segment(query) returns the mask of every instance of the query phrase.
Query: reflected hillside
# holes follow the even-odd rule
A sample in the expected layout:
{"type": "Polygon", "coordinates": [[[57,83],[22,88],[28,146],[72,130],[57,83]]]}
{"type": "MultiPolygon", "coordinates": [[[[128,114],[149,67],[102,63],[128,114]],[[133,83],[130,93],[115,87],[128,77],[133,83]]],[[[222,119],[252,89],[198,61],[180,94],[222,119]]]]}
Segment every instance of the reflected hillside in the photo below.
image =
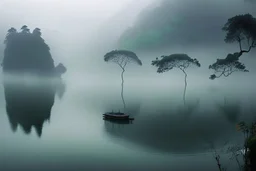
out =
{"type": "Polygon", "coordinates": [[[239,122],[239,115],[241,112],[241,108],[240,103],[236,101],[235,102],[231,102],[233,101],[226,99],[228,98],[224,98],[224,100],[223,104],[218,104],[217,107],[219,108],[220,112],[222,112],[226,118],[229,122],[234,123],[234,124],[239,122]]]}
{"type": "Polygon", "coordinates": [[[180,113],[179,114],[184,116],[186,119],[186,117],[188,118],[196,112],[197,112],[200,106],[200,99],[196,99],[195,101],[191,101],[186,105],[185,106],[183,105],[178,106],[176,110],[176,113],[180,113]]]}
{"type": "MultiPolygon", "coordinates": [[[[119,127],[112,124],[104,124],[104,129],[111,139],[121,138],[131,143],[136,146],[157,152],[166,153],[187,154],[202,153],[206,152],[210,149],[209,142],[214,143],[217,149],[223,147],[225,141],[239,143],[240,135],[236,132],[235,125],[236,123],[230,121],[215,104],[199,103],[199,100],[194,100],[187,103],[188,107],[181,108],[182,104],[181,103],[167,102],[164,104],[159,105],[152,102],[141,108],[139,115],[135,119],[134,123],[128,126],[119,127]]],[[[250,113],[244,113],[245,118],[249,117],[250,113]]],[[[236,112],[233,116],[229,113],[230,117],[237,117],[236,112]]]]}
{"type": "Polygon", "coordinates": [[[56,78],[58,79],[56,80],[54,86],[55,84],[56,92],[56,93],[59,99],[62,99],[65,93],[66,89],[66,85],[64,81],[60,78],[56,78]]]}
{"type": "MultiPolygon", "coordinates": [[[[18,126],[20,126],[26,134],[31,134],[33,126],[39,138],[42,134],[43,126],[46,121],[50,121],[52,107],[54,104],[55,95],[56,91],[59,91],[59,85],[63,84],[59,81],[59,83],[53,82],[52,83],[48,82],[35,83],[23,81],[15,82],[10,82],[4,81],[4,87],[6,106],[6,110],[11,127],[14,132],[17,131],[18,126]]],[[[64,92],[62,89],[62,96],[64,92]]]]}

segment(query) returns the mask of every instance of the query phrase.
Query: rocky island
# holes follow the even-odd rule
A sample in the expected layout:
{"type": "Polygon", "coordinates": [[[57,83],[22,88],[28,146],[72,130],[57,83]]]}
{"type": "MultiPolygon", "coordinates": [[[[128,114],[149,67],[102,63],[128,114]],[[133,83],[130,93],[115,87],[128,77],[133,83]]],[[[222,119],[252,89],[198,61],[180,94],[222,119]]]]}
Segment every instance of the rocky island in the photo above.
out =
{"type": "Polygon", "coordinates": [[[53,59],[50,52],[50,48],[45,42],[41,35],[42,35],[40,28],[35,28],[31,33],[29,28],[26,25],[22,26],[20,31],[18,31],[13,27],[8,30],[4,43],[5,45],[4,56],[2,64],[4,75],[5,73],[12,74],[26,74],[26,73],[35,75],[40,76],[56,76],[58,77],[65,73],[67,69],[63,64],[59,64],[59,65],[55,67],[53,59]]]}

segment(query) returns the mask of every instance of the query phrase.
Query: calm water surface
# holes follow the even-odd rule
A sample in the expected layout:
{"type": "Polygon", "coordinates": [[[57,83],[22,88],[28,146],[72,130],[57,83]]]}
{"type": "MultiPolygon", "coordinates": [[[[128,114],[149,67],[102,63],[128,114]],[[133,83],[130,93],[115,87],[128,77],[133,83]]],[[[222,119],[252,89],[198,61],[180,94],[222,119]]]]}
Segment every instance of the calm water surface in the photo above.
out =
{"type": "MultiPolygon", "coordinates": [[[[19,170],[30,171],[83,170],[100,170],[105,171],[122,170],[126,171],[143,170],[153,170],[160,171],[175,170],[179,171],[188,170],[218,170],[210,148],[212,143],[217,150],[223,149],[226,142],[232,144],[241,142],[241,135],[235,129],[235,124],[241,120],[250,120],[254,117],[252,113],[254,109],[250,102],[253,101],[253,94],[249,87],[243,94],[239,89],[227,91],[222,88],[208,89],[201,87],[188,88],[186,107],[183,106],[182,97],[182,86],[168,90],[161,87],[156,88],[148,87],[125,87],[126,110],[135,118],[134,123],[125,125],[107,122],[102,120],[102,113],[113,110],[123,110],[120,94],[120,87],[99,85],[95,86],[85,86],[74,83],[66,83],[66,87],[62,84],[58,86],[56,93],[47,87],[39,88],[21,86],[16,84],[1,86],[0,93],[1,100],[0,107],[0,171],[12,171],[19,170]],[[230,112],[226,112],[221,107],[225,106],[230,112]]],[[[234,170],[236,162],[229,160],[229,154],[221,153],[222,164],[230,170],[234,170]]]]}

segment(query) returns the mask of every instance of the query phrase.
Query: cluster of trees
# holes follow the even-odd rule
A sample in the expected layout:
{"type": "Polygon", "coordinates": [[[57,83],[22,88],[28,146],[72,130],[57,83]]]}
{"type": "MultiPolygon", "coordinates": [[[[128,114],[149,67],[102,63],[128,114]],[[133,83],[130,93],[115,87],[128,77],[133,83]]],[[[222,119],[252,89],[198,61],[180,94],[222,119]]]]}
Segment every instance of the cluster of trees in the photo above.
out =
{"type": "MultiPolygon", "coordinates": [[[[232,54],[228,54],[226,58],[222,59],[216,59],[218,60],[208,67],[212,70],[215,72],[209,78],[213,80],[222,76],[229,77],[232,73],[240,71],[241,72],[249,72],[246,68],[244,64],[239,61],[240,57],[245,53],[249,53],[252,48],[256,47],[256,19],[250,14],[244,14],[235,16],[229,19],[222,29],[222,30],[226,32],[225,42],[229,43],[238,42],[240,51],[232,54]],[[248,47],[247,49],[243,49],[242,45],[246,44],[248,47]]],[[[185,79],[185,85],[183,97],[184,103],[185,105],[185,98],[187,83],[187,74],[186,70],[192,66],[199,67],[201,66],[198,60],[190,57],[186,54],[172,54],[165,56],[166,55],[161,56],[161,59],[157,58],[151,62],[153,66],[157,67],[157,72],[160,73],[166,72],[175,68],[180,70],[184,73],[185,79]]],[[[123,78],[123,74],[125,70],[125,66],[130,62],[134,62],[137,64],[142,65],[142,63],[139,59],[134,52],[129,51],[125,50],[115,50],[108,53],[104,56],[104,60],[107,62],[111,61],[116,63],[120,66],[123,71],[121,76],[122,78],[122,88],[121,95],[123,100],[123,85],[124,81],[123,78]]]]}
{"type": "Polygon", "coordinates": [[[31,32],[27,25],[23,25],[19,31],[13,27],[8,30],[6,37],[4,41],[5,47],[4,54],[4,58],[2,64],[4,74],[5,73],[16,73],[14,74],[26,72],[38,74],[48,74],[50,75],[55,74],[60,75],[66,72],[66,69],[63,64],[59,64],[55,69],[53,57],[51,55],[49,46],[47,45],[42,37],[41,28],[36,28],[31,32]]]}
{"type": "Polygon", "coordinates": [[[242,64],[239,60],[241,56],[245,53],[250,53],[251,49],[256,47],[256,18],[255,18],[250,14],[245,14],[243,15],[238,15],[229,19],[222,29],[222,30],[226,32],[225,42],[228,43],[232,43],[237,42],[239,46],[239,52],[236,52],[232,54],[228,54],[226,58],[222,59],[217,59],[217,61],[213,64],[209,66],[209,69],[212,69],[216,72],[209,78],[213,79],[218,78],[222,76],[228,77],[230,75],[234,72],[240,71],[243,72],[248,72],[244,64],[242,64]],[[244,50],[243,45],[247,47],[244,50]]]}
{"type": "MultiPolygon", "coordinates": [[[[249,72],[246,68],[244,64],[239,61],[243,54],[248,53],[254,48],[256,47],[256,19],[250,14],[245,14],[241,15],[238,15],[231,18],[227,21],[222,30],[226,32],[225,43],[232,43],[237,42],[239,46],[239,52],[232,53],[228,54],[226,58],[222,59],[217,59],[216,62],[208,67],[215,72],[209,78],[213,80],[222,76],[226,77],[230,76],[233,72],[249,72]],[[246,45],[246,48],[242,47],[246,45]]],[[[166,72],[175,68],[180,70],[184,73],[185,79],[185,85],[183,97],[184,103],[185,106],[185,98],[187,83],[187,69],[192,66],[199,67],[201,66],[198,60],[190,57],[186,54],[172,54],[165,56],[166,55],[161,56],[161,59],[157,58],[151,62],[153,66],[157,67],[157,72],[160,73],[166,72]]],[[[241,130],[245,134],[244,147],[245,152],[243,154],[244,163],[243,167],[238,161],[239,169],[247,171],[256,169],[255,162],[256,164],[256,130],[256,125],[254,122],[251,126],[247,126],[244,122],[238,123],[238,130],[241,130]]],[[[122,89],[121,94],[124,105],[125,109],[125,104],[123,96],[123,86],[124,82],[123,77],[126,65],[131,62],[133,62],[139,65],[143,65],[141,61],[134,52],[129,51],[125,50],[115,50],[108,53],[103,57],[106,62],[113,62],[117,64],[121,67],[122,71],[121,77],[122,79],[122,89]]],[[[219,171],[224,171],[220,164],[220,156],[216,154],[216,162],[217,160],[219,171]]],[[[237,160],[237,150],[233,152],[237,160]]],[[[222,108],[225,112],[230,109],[222,108]]]]}
{"type": "Polygon", "coordinates": [[[244,143],[243,147],[244,151],[242,154],[238,154],[238,155],[242,155],[244,163],[244,165],[240,166],[239,164],[239,168],[240,170],[251,171],[256,170],[256,122],[250,123],[252,124],[247,124],[244,122],[239,122],[241,123],[237,124],[237,130],[242,132],[244,135],[244,143]]]}

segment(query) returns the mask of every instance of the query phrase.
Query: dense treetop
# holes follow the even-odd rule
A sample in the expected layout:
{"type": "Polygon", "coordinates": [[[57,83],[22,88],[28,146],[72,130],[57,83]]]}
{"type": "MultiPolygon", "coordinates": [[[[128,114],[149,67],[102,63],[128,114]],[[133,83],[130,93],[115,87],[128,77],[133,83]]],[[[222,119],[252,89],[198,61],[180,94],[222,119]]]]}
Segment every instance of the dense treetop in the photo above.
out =
{"type": "Polygon", "coordinates": [[[247,41],[254,42],[253,46],[254,45],[256,45],[256,22],[256,18],[255,18],[250,14],[245,14],[241,15],[237,15],[229,19],[222,29],[222,30],[227,32],[225,40],[228,43],[236,41],[240,41],[246,39],[247,41]]]}
{"type": "Polygon", "coordinates": [[[245,66],[245,65],[240,62],[239,59],[244,53],[248,53],[252,50],[251,49],[256,47],[256,18],[255,18],[250,14],[243,14],[241,15],[237,15],[233,17],[228,19],[228,20],[222,29],[222,30],[226,32],[225,41],[227,43],[229,43],[238,42],[239,46],[239,52],[234,53],[232,54],[228,54],[226,58],[222,59],[217,59],[217,61],[211,65],[210,64],[209,69],[212,69],[216,72],[210,76],[210,79],[214,79],[223,76],[227,77],[233,73],[238,71],[243,72],[248,72],[248,71],[245,66]],[[244,50],[243,46],[247,46],[246,50],[245,48],[244,50]]]}
{"type": "Polygon", "coordinates": [[[250,52],[251,48],[252,48],[256,47],[256,18],[255,18],[250,14],[245,14],[241,15],[237,15],[231,18],[229,18],[227,22],[222,29],[223,30],[226,32],[225,42],[229,43],[238,42],[239,44],[240,52],[239,57],[245,52],[250,52]],[[248,49],[244,50],[242,46],[243,44],[243,42],[244,40],[246,45],[247,43],[248,49]]]}
{"type": "Polygon", "coordinates": [[[214,80],[212,79],[218,78],[222,76],[228,77],[230,75],[234,72],[239,72],[237,71],[244,72],[250,72],[246,69],[245,65],[240,62],[239,62],[238,58],[239,56],[238,54],[240,53],[236,53],[232,54],[228,54],[226,58],[222,59],[217,59],[217,61],[213,64],[209,66],[209,69],[211,69],[215,71],[215,74],[211,75],[210,78],[210,79],[214,80]]]}
{"type": "Polygon", "coordinates": [[[108,53],[104,55],[104,60],[107,62],[111,61],[119,64],[122,66],[126,63],[133,62],[139,65],[142,65],[142,62],[141,61],[134,52],[126,50],[114,50],[110,52],[108,52],[108,53]]]}
{"type": "Polygon", "coordinates": [[[26,25],[22,26],[20,31],[14,28],[10,28],[7,33],[6,38],[4,42],[5,43],[4,58],[2,63],[4,72],[31,72],[36,73],[34,72],[44,73],[48,72],[49,73],[53,72],[54,66],[54,62],[50,52],[50,48],[49,47],[41,36],[41,31],[39,28],[35,28],[31,33],[29,28],[26,25]]]}
{"type": "Polygon", "coordinates": [[[173,55],[165,56],[161,56],[161,59],[155,58],[157,59],[152,61],[152,65],[158,67],[158,68],[157,72],[160,73],[168,71],[176,67],[182,70],[184,70],[190,66],[190,65],[194,65],[200,67],[200,64],[198,60],[197,59],[193,59],[186,54],[171,54],[173,55]]]}

